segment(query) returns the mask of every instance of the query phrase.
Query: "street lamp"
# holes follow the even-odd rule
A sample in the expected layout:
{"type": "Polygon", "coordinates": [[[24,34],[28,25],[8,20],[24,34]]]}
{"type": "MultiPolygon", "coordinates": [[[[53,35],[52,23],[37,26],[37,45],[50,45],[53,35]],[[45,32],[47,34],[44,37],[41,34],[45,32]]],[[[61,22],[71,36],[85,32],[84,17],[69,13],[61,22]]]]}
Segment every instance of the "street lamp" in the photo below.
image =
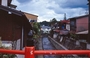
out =
{"type": "Polygon", "coordinates": [[[90,0],[88,0],[88,6],[89,12],[89,16],[88,19],[89,17],[88,22],[88,41],[90,44],[90,0]]]}

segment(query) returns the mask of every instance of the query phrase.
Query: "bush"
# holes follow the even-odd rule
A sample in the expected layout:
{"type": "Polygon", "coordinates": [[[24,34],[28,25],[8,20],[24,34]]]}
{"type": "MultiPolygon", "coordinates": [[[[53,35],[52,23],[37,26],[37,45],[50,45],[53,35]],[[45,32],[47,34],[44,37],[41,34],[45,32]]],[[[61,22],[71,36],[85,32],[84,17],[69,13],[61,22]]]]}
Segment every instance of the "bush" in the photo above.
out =
{"type": "MultiPolygon", "coordinates": [[[[12,54],[0,53],[0,58],[15,58],[17,56],[14,54],[12,54]]],[[[9,50],[9,47],[1,46],[0,49],[5,49],[9,50]]]]}

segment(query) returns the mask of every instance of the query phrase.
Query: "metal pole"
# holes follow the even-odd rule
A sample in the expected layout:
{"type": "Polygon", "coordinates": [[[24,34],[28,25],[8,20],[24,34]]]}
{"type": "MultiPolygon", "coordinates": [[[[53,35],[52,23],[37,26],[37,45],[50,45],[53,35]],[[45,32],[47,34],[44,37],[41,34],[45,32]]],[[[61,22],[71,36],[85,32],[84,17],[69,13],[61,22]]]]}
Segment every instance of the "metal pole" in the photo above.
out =
{"type": "Polygon", "coordinates": [[[18,54],[25,55],[25,52],[21,50],[12,50],[4,49],[0,49],[0,53],[12,54],[18,54]]]}
{"type": "Polygon", "coordinates": [[[20,49],[21,51],[23,47],[23,43],[24,35],[24,29],[22,25],[22,38],[20,40],[20,49]]]}
{"type": "Polygon", "coordinates": [[[35,55],[57,55],[66,54],[68,54],[66,55],[71,54],[84,55],[89,55],[90,53],[90,51],[88,50],[38,50],[34,51],[35,55]]]}
{"type": "Polygon", "coordinates": [[[89,12],[88,23],[88,43],[90,43],[90,0],[88,0],[88,6],[89,12]]]}
{"type": "Polygon", "coordinates": [[[68,54],[66,55],[71,54],[84,55],[88,55],[89,57],[90,58],[90,50],[35,50],[35,48],[33,47],[25,47],[25,51],[19,50],[12,50],[0,49],[0,53],[4,53],[15,54],[20,54],[25,55],[25,58],[35,58],[35,55],[59,55],[62,54],[60,55],[64,54],[68,54]]]}

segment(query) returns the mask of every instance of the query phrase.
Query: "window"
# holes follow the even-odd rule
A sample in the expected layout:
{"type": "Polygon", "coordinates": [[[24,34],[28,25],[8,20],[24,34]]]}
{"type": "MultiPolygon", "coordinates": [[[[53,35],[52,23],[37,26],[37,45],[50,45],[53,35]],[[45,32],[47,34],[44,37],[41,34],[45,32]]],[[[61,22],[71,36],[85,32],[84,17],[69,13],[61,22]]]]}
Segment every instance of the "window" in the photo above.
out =
{"type": "Polygon", "coordinates": [[[74,26],[75,24],[75,22],[73,21],[71,21],[71,26],[74,26]]]}
{"type": "Polygon", "coordinates": [[[8,0],[1,0],[1,4],[4,6],[7,6],[8,4],[8,0]]]}

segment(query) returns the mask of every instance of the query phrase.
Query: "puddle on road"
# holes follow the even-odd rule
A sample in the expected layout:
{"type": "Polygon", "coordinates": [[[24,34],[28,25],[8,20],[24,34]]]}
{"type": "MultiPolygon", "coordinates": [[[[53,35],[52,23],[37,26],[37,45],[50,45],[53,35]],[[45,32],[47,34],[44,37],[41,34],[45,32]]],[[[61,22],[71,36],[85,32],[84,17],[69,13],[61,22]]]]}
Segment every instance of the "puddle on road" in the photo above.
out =
{"type": "MultiPolygon", "coordinates": [[[[44,37],[43,40],[43,49],[46,50],[55,50],[54,46],[52,45],[48,39],[48,37],[44,37]]],[[[44,58],[59,58],[59,56],[53,55],[45,55],[44,58]]]]}

